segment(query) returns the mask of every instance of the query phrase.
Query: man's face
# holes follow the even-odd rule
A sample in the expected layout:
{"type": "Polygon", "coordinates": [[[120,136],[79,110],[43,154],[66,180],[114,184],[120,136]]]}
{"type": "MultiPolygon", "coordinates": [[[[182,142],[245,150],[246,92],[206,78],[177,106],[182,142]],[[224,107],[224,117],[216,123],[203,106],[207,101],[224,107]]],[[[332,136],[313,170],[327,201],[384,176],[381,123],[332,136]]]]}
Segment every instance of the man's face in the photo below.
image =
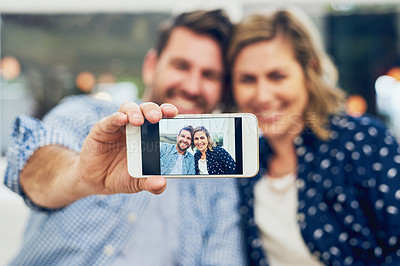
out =
{"type": "Polygon", "coordinates": [[[181,151],[185,151],[191,146],[192,138],[191,134],[190,132],[186,130],[182,130],[178,136],[177,137],[177,148],[181,151]]]}
{"type": "Polygon", "coordinates": [[[146,67],[146,58],[143,70],[144,80],[147,87],[151,90],[146,100],[152,101],[159,104],[166,103],[173,103],[178,109],[179,113],[210,113],[221,99],[223,82],[223,66],[221,50],[216,41],[209,37],[204,35],[200,35],[184,27],[177,27],[172,32],[165,48],[159,57],[153,58],[153,62],[146,67]]]}

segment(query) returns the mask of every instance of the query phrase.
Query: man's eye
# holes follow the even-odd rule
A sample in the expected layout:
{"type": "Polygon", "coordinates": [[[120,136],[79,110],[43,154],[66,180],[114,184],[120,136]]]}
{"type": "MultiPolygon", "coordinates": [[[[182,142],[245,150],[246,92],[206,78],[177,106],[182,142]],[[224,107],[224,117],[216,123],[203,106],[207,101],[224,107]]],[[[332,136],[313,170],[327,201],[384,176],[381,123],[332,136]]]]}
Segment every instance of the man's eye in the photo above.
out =
{"type": "Polygon", "coordinates": [[[189,65],[187,63],[179,61],[180,62],[176,62],[176,61],[172,63],[173,67],[175,67],[177,69],[181,70],[185,70],[189,68],[189,65]]]}
{"type": "Polygon", "coordinates": [[[214,72],[215,71],[208,71],[204,72],[203,76],[207,79],[215,81],[219,81],[222,80],[222,74],[214,72]]]}

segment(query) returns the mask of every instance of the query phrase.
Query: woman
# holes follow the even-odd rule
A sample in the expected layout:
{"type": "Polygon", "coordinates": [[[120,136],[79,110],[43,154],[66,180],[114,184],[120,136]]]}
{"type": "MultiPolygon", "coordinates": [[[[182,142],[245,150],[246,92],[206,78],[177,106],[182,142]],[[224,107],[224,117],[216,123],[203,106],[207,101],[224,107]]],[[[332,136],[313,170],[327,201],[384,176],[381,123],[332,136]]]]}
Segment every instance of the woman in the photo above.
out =
{"type": "Polygon", "coordinates": [[[244,219],[247,249],[251,265],[367,265],[390,264],[400,265],[400,149],[395,139],[382,124],[368,117],[355,118],[347,116],[343,113],[344,93],[336,87],[337,77],[336,69],[323,50],[316,29],[303,14],[296,10],[278,10],[269,15],[251,15],[240,22],[234,34],[228,55],[232,69],[233,96],[241,111],[254,113],[258,118],[263,137],[260,141],[260,172],[257,178],[239,180],[242,200],[241,212],[244,219]]]}
{"type": "Polygon", "coordinates": [[[210,135],[207,129],[203,126],[199,126],[194,129],[193,134],[193,143],[197,150],[194,155],[195,163],[196,174],[206,175],[223,174],[236,174],[236,164],[232,157],[226,150],[221,147],[215,146],[211,139],[210,135]]]}

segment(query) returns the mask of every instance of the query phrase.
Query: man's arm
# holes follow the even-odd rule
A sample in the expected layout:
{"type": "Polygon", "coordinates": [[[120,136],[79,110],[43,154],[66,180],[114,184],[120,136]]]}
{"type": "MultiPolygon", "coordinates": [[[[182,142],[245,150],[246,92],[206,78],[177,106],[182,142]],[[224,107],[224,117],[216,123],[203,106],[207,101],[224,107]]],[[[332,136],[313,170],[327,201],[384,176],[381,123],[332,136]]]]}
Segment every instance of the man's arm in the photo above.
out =
{"type": "Polygon", "coordinates": [[[47,208],[60,208],[88,195],[99,194],[132,193],[146,190],[152,193],[159,194],[165,189],[166,183],[165,179],[154,177],[137,179],[130,177],[127,171],[125,136],[124,126],[129,123],[136,127],[144,123],[144,118],[153,123],[158,122],[162,116],[171,117],[177,115],[177,109],[171,105],[164,105],[160,107],[152,103],[144,103],[139,106],[134,103],[128,103],[121,106],[119,112],[105,118],[96,123],[85,140],[81,152],[77,153],[62,146],[51,145],[40,148],[29,159],[20,176],[21,185],[24,191],[35,204],[47,208]]]}
{"type": "Polygon", "coordinates": [[[78,186],[84,185],[77,182],[76,176],[73,172],[75,169],[79,154],[65,147],[57,145],[49,145],[38,149],[30,158],[20,175],[20,181],[22,188],[29,198],[30,198],[38,205],[43,207],[52,208],[61,207],[71,202],[84,196],[78,186]]]}

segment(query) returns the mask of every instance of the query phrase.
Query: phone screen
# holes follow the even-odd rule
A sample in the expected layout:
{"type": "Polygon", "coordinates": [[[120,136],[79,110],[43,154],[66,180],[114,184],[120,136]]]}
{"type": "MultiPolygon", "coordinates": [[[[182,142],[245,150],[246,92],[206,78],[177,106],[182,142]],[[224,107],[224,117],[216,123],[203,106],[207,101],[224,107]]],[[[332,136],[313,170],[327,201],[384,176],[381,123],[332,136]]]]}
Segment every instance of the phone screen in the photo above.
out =
{"type": "Polygon", "coordinates": [[[161,175],[165,176],[172,175],[239,175],[243,173],[242,127],[242,117],[218,117],[214,118],[206,117],[200,118],[185,118],[163,119],[159,123],[153,124],[147,121],[142,125],[141,130],[142,171],[144,175],[161,175]]]}

